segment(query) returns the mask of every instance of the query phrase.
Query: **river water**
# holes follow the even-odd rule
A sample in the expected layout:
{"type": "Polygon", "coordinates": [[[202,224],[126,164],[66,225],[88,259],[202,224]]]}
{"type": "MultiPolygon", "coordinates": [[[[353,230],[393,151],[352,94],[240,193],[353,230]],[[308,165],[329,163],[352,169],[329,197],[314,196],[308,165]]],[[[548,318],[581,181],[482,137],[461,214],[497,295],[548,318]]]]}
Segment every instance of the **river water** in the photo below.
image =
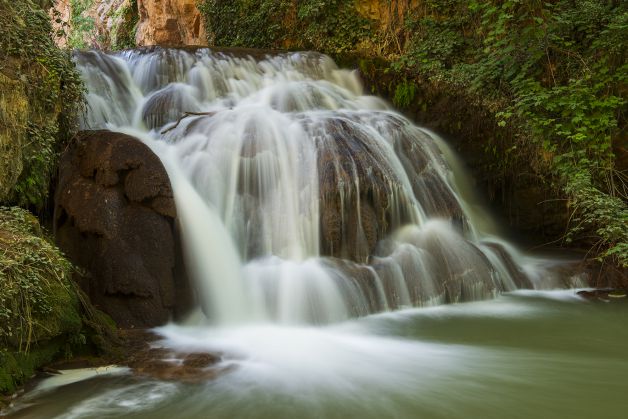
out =
{"type": "Polygon", "coordinates": [[[625,418],[627,414],[626,396],[628,371],[628,308],[626,304],[583,301],[572,291],[519,291],[486,301],[405,310],[374,315],[327,327],[296,327],[261,324],[232,328],[201,328],[170,326],[159,329],[167,346],[224,352],[222,364],[232,368],[217,379],[199,384],[157,381],[123,373],[109,376],[101,374],[91,379],[46,390],[35,390],[19,402],[20,411],[13,413],[15,418],[91,418],[114,417],[149,418],[493,418],[625,418]]]}

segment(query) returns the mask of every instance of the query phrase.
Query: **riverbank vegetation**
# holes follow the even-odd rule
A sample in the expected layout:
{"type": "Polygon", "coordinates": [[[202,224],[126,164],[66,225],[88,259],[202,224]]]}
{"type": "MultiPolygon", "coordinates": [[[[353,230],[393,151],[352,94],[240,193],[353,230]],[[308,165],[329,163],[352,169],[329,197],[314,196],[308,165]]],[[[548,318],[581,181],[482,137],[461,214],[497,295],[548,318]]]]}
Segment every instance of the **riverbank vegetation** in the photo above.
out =
{"type": "Polygon", "coordinates": [[[115,325],[102,313],[94,309],[72,278],[79,273],[52,242],[40,225],[36,218],[27,211],[19,208],[0,207],[0,394],[13,391],[34,374],[35,370],[59,357],[69,357],[78,353],[91,353],[111,351],[116,338],[115,325]]]}
{"type": "Polygon", "coordinates": [[[13,204],[38,210],[43,207],[48,196],[50,180],[56,168],[59,152],[76,130],[76,117],[83,104],[83,86],[79,75],[70,59],[69,52],[59,50],[51,39],[52,28],[49,17],[41,8],[30,1],[19,1],[0,0],[0,203],[13,204]]]}
{"type": "Polygon", "coordinates": [[[50,19],[41,7],[51,5],[41,2],[0,0],[0,393],[11,392],[33,374],[36,369],[59,356],[67,355],[80,348],[105,347],[104,336],[115,334],[106,318],[89,304],[71,278],[76,271],[40,226],[39,221],[25,207],[37,213],[45,213],[51,181],[56,174],[59,153],[76,131],[76,118],[83,105],[83,85],[68,52],[58,49],[52,40],[50,19]]]}
{"type": "Polygon", "coordinates": [[[537,180],[554,190],[555,198],[565,203],[563,211],[570,227],[555,237],[555,243],[589,248],[589,255],[624,269],[628,267],[628,181],[626,157],[626,102],[628,6],[624,1],[579,1],[463,0],[386,1],[318,0],[273,2],[258,0],[235,1],[203,0],[199,7],[205,15],[210,43],[215,45],[275,48],[316,49],[341,59],[349,52],[357,54],[365,78],[374,80],[374,90],[387,92],[396,105],[402,109],[428,104],[433,91],[450,96],[450,102],[460,101],[481,109],[479,114],[451,121],[449,132],[464,136],[465,126],[479,117],[488,118],[480,147],[496,162],[491,168],[497,176],[512,170],[534,172],[537,180]],[[376,85],[383,74],[390,85],[382,88],[376,85]]]}

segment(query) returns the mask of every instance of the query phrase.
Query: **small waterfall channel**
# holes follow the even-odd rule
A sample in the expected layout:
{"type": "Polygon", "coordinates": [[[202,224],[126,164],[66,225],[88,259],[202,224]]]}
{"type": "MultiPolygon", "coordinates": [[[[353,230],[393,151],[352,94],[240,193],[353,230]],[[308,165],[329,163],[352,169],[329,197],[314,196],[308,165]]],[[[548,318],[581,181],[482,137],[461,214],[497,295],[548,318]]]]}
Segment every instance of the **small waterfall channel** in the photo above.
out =
{"type": "Polygon", "coordinates": [[[199,310],[184,323],[160,326],[154,348],[166,354],[161,364],[185,366],[185,354],[214,354],[220,360],[207,371],[211,377],[192,382],[130,373],[124,367],[105,372],[77,370],[44,381],[8,412],[18,418],[99,418],[106,417],[163,418],[467,418],[625,418],[628,333],[625,306],[585,302],[572,290],[547,291],[542,288],[564,287],[563,279],[551,274],[556,261],[527,256],[501,238],[491,220],[475,201],[464,169],[437,135],[414,125],[376,97],[366,95],[355,72],[339,69],[329,57],[314,53],[286,53],[256,59],[206,50],[153,49],[115,53],[81,52],[75,57],[88,89],[88,111],[82,123],[84,129],[106,128],[131,134],[152,148],[165,165],[173,185],[187,265],[198,292],[199,310]]]}
{"type": "Polygon", "coordinates": [[[278,54],[258,60],[204,50],[153,49],[129,51],[110,55],[95,51],[79,53],[75,59],[87,85],[88,112],[82,123],[84,129],[108,128],[133,134],[148,144],[164,162],[173,184],[188,265],[197,286],[204,311],[214,324],[260,321],[300,324],[325,324],[377,312],[412,306],[485,299],[504,291],[539,286],[539,278],[548,276],[531,260],[492,234],[490,219],[468,200],[472,195],[462,180],[466,176],[445,144],[435,134],[414,125],[376,97],[365,95],[355,71],[339,69],[329,57],[311,52],[278,54]]]}

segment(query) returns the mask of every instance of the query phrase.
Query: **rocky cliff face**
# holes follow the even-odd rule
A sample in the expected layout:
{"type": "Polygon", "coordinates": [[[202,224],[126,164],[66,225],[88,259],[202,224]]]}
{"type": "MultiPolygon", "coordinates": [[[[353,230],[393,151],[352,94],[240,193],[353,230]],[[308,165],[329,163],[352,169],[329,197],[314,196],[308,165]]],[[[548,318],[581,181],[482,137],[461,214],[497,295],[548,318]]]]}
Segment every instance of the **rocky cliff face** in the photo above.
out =
{"type": "Polygon", "coordinates": [[[136,35],[136,42],[138,46],[155,45],[172,46],[203,45],[207,43],[204,23],[201,15],[196,6],[196,0],[137,0],[140,19],[136,35]]]}
{"type": "Polygon", "coordinates": [[[205,45],[207,41],[203,18],[197,8],[195,0],[87,0],[83,2],[74,3],[69,0],[58,0],[49,12],[57,36],[56,41],[58,46],[76,48],[95,48],[112,50],[152,45],[174,46],[205,45]]]}

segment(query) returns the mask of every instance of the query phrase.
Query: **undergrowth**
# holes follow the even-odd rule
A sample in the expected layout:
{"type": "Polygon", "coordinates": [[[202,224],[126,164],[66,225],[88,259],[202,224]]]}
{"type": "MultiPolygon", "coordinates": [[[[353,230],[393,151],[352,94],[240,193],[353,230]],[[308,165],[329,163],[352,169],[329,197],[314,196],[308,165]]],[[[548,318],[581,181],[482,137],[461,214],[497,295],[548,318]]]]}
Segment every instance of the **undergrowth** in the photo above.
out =
{"type": "Polygon", "coordinates": [[[214,45],[238,47],[311,49],[331,53],[339,53],[352,50],[363,39],[367,38],[373,34],[370,21],[356,13],[353,0],[305,0],[301,1],[287,0],[270,1],[262,0],[199,0],[197,4],[200,11],[205,16],[206,28],[210,38],[209,42],[214,45]]]}
{"type": "Polygon", "coordinates": [[[71,357],[75,352],[104,353],[116,352],[118,343],[115,325],[110,318],[93,307],[86,296],[72,279],[73,274],[81,274],[65,257],[41,228],[36,218],[27,211],[16,207],[0,207],[0,393],[11,391],[30,377],[36,369],[60,356],[71,357]]]}
{"type": "Polygon", "coordinates": [[[33,342],[53,337],[69,330],[80,330],[81,321],[78,315],[78,301],[71,278],[73,268],[56,247],[44,237],[37,220],[29,212],[16,207],[0,207],[0,340],[4,345],[14,347],[19,351],[27,352],[33,342]]]}

